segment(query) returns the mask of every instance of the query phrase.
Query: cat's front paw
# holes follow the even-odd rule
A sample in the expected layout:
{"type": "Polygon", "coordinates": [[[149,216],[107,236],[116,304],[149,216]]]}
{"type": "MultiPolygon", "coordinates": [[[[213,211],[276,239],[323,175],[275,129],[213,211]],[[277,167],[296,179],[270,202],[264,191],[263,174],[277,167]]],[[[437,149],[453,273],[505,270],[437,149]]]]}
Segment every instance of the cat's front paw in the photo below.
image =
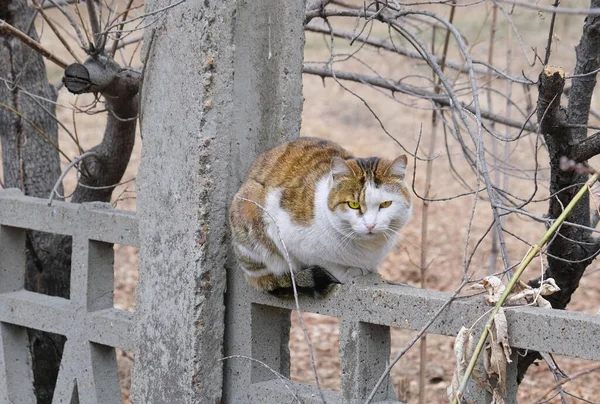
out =
{"type": "Polygon", "coordinates": [[[362,268],[354,267],[350,267],[352,268],[348,268],[343,272],[336,274],[337,279],[342,283],[346,283],[355,278],[369,274],[370,272],[369,270],[362,268]]]}

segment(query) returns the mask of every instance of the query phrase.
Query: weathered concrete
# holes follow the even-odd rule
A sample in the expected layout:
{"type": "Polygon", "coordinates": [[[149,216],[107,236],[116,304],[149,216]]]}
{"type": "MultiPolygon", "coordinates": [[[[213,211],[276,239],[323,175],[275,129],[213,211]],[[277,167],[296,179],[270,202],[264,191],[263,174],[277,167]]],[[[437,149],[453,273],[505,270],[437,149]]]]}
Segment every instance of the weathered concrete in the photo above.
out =
{"type": "Polygon", "coordinates": [[[81,205],[56,202],[50,207],[42,200],[24,196],[16,190],[0,190],[0,403],[28,403],[35,402],[26,328],[35,329],[67,336],[53,403],[117,404],[121,402],[114,346],[133,351],[134,331],[133,314],[113,308],[114,260],[112,242],[128,245],[137,243],[137,221],[134,214],[117,211],[104,204],[81,205]],[[73,237],[70,300],[24,290],[24,272],[25,230],[22,226],[48,232],[59,232],[73,237]]]}
{"type": "MultiPolygon", "coordinates": [[[[250,165],[258,154],[277,144],[297,137],[299,133],[303,99],[301,74],[304,43],[304,0],[242,0],[238,2],[235,26],[235,67],[233,125],[230,133],[232,162],[229,173],[228,201],[232,198],[245,176],[250,165]]],[[[290,324],[289,310],[252,305],[247,285],[240,272],[231,261],[228,266],[228,273],[226,302],[227,310],[225,344],[225,355],[241,355],[261,360],[285,377],[289,375],[289,353],[288,340],[290,324]]],[[[262,366],[247,360],[236,359],[225,361],[223,392],[223,403],[258,403],[252,396],[250,386],[255,382],[273,379],[274,375],[262,366]]]]}
{"type": "MultiPolygon", "coordinates": [[[[99,206],[75,205],[57,202],[49,208],[43,201],[23,196],[19,191],[0,191],[0,352],[0,402],[32,403],[33,392],[25,327],[65,335],[68,339],[54,399],[55,403],[75,403],[79,397],[85,403],[99,404],[120,402],[113,346],[136,352],[140,342],[140,333],[135,333],[134,314],[112,308],[112,254],[108,243],[115,240],[137,242],[137,220],[134,215],[99,206]],[[59,229],[72,236],[74,246],[71,300],[23,290],[24,229],[17,227],[22,222],[35,225],[40,230],[59,229]]],[[[323,391],[328,403],[360,402],[370,391],[389,357],[389,326],[419,330],[435,311],[449,298],[449,294],[387,284],[375,275],[369,275],[339,288],[326,299],[317,300],[301,298],[301,310],[340,317],[340,356],[342,367],[342,392],[323,391]]],[[[263,362],[284,376],[289,376],[289,315],[294,303],[251,290],[239,276],[239,271],[230,271],[232,289],[227,298],[230,305],[227,343],[228,355],[244,355],[263,362]]],[[[509,308],[506,312],[509,328],[509,341],[513,347],[532,349],[600,361],[600,317],[580,313],[534,308],[509,308]]],[[[227,402],[242,403],[291,401],[294,394],[305,402],[321,402],[315,386],[282,381],[263,366],[241,358],[226,360],[225,389],[227,402]]],[[[489,309],[479,297],[458,299],[449,306],[432,326],[428,332],[454,336],[462,325],[471,324],[489,309]]],[[[135,388],[149,390],[165,381],[156,377],[156,364],[165,358],[167,370],[169,357],[137,356],[135,362],[147,372],[133,381],[151,384],[135,388]]],[[[389,384],[385,384],[376,399],[378,403],[394,403],[389,384]]],[[[163,338],[169,343],[173,330],[162,328],[153,330],[152,339],[163,338]]],[[[515,368],[508,368],[508,392],[516,392],[515,368]]],[[[176,298],[165,303],[172,310],[160,312],[172,317],[180,315],[172,306],[178,302],[176,298]]],[[[166,402],[194,402],[200,394],[193,397],[175,396],[166,402]]],[[[472,384],[469,392],[475,397],[485,395],[472,384]]],[[[185,349],[201,350],[190,345],[172,353],[177,356],[185,349]]],[[[222,355],[219,350],[217,362],[205,364],[218,368],[222,355]]],[[[153,290],[143,289],[152,296],[157,296],[153,290]]],[[[516,403],[512,394],[506,403],[516,403]]],[[[207,357],[196,356],[194,360],[201,361],[207,357]]],[[[209,326],[222,327],[222,323],[209,326]]]]}
{"type": "Polygon", "coordinates": [[[28,340],[26,329],[0,322],[0,403],[23,404],[28,404],[36,402],[33,386],[33,377],[31,360],[28,348],[28,340]]]}
{"type": "MultiPolygon", "coordinates": [[[[341,387],[344,399],[349,403],[362,403],[369,395],[385,369],[390,360],[390,329],[386,326],[361,322],[357,322],[350,318],[341,318],[340,323],[340,362],[344,363],[341,376],[341,387]]],[[[389,399],[396,400],[396,396],[390,379],[388,376],[374,396],[374,402],[384,401],[389,399]]]]}
{"type": "MultiPolygon", "coordinates": [[[[232,185],[229,174],[231,164],[234,66],[234,28],[237,0],[187,1],[170,10],[145,35],[145,56],[147,60],[141,98],[142,155],[138,178],[138,211],[141,247],[136,307],[138,325],[136,358],[132,380],[132,400],[137,403],[215,403],[221,398],[224,316],[224,296],[226,284],[225,263],[227,255],[227,196],[232,185]]],[[[167,0],[146,2],[148,12],[172,3],[167,0]]]]}
{"type": "Polygon", "coordinates": [[[0,190],[0,221],[1,225],[67,235],[72,235],[80,229],[84,229],[86,237],[92,240],[100,240],[104,242],[139,247],[138,236],[138,223],[135,213],[113,209],[110,204],[94,202],[82,204],[74,204],[56,201],[50,206],[46,205],[48,200],[25,196],[17,189],[0,190]]]}
{"type": "MultiPolygon", "coordinates": [[[[382,281],[378,275],[369,275],[357,279],[351,283],[340,287],[327,298],[320,300],[301,298],[300,304],[303,311],[316,313],[340,318],[413,330],[420,330],[440,307],[450,298],[451,294],[442,292],[430,291],[407,286],[390,285],[382,281]]],[[[511,346],[593,360],[600,360],[600,317],[575,312],[529,307],[516,307],[505,310],[509,328],[509,341],[511,346]]],[[[490,309],[480,297],[455,299],[429,328],[429,333],[455,336],[463,325],[470,325],[490,309]]],[[[259,304],[291,309],[294,303],[275,298],[267,294],[252,291],[251,301],[259,304]]]]}

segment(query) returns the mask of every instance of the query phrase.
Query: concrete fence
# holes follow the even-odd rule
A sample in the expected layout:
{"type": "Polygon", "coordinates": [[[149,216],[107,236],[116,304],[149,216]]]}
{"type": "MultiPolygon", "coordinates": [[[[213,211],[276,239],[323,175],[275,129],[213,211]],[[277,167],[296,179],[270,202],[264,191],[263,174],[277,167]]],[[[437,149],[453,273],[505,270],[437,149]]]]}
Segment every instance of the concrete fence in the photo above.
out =
{"type": "MultiPolygon", "coordinates": [[[[174,8],[147,31],[143,58],[146,64],[141,103],[143,110],[140,118],[144,141],[138,181],[137,216],[95,204],[78,205],[58,202],[49,207],[44,200],[26,197],[13,190],[0,190],[0,403],[34,403],[32,376],[25,329],[31,328],[67,336],[54,403],[112,404],[120,401],[114,347],[133,351],[135,358],[131,397],[135,404],[224,403],[268,403],[294,402],[294,396],[304,403],[322,402],[315,386],[287,381],[290,372],[289,335],[292,303],[250,290],[230,259],[226,217],[227,206],[254,158],[264,149],[299,135],[302,106],[302,80],[304,1],[292,0],[187,1],[174,8]],[[70,300],[24,291],[25,229],[70,235],[73,241],[70,300]],[[140,247],[140,262],[135,314],[113,308],[113,243],[140,247]]],[[[449,294],[384,283],[378,276],[367,276],[341,287],[325,300],[300,300],[301,310],[336,317],[340,319],[341,392],[324,391],[327,403],[363,403],[390,359],[390,326],[418,331],[449,298],[449,294]]],[[[506,311],[511,346],[600,361],[600,316],[535,308],[511,308],[506,311]]],[[[448,305],[428,332],[454,336],[462,325],[471,325],[490,308],[482,305],[482,298],[461,298],[448,305]]],[[[389,379],[376,394],[376,403],[397,402],[389,379]]],[[[515,402],[515,376],[510,369],[507,403],[515,402]]],[[[486,402],[486,395],[472,386],[468,395],[474,403],[486,402]]],[[[168,6],[169,0],[147,1],[148,12],[168,6]]]]}
{"type": "Polygon", "coordinates": [[[67,336],[53,403],[75,403],[80,396],[82,403],[99,404],[121,403],[115,347],[135,352],[135,324],[132,313],[113,308],[114,276],[114,263],[113,243],[138,247],[138,223],[134,214],[113,209],[105,204],[86,204],[82,205],[56,202],[50,208],[45,200],[23,196],[19,190],[1,190],[0,195],[0,403],[29,404],[36,402],[33,390],[33,377],[26,328],[67,336]],[[70,299],[49,296],[24,290],[26,257],[26,229],[71,236],[73,246],[70,288],[70,299]]]}
{"type": "MultiPolygon", "coordinates": [[[[134,351],[138,380],[148,379],[161,384],[155,377],[156,366],[164,366],[168,371],[169,356],[159,365],[152,361],[146,363],[136,353],[145,339],[136,333],[136,314],[113,308],[113,243],[138,246],[138,220],[134,214],[113,209],[105,204],[73,204],[56,202],[50,207],[45,200],[22,196],[19,190],[1,190],[0,195],[0,359],[0,403],[35,403],[26,328],[65,335],[67,339],[53,403],[120,403],[115,347],[134,351]],[[25,229],[73,236],[73,247],[70,300],[24,291],[25,229]]],[[[418,331],[449,298],[451,294],[386,283],[374,275],[360,278],[339,288],[326,299],[300,299],[302,311],[337,317],[340,321],[340,354],[342,383],[340,392],[323,390],[327,403],[363,403],[390,360],[390,326],[418,331]]],[[[218,355],[227,355],[235,358],[214,361],[210,366],[225,368],[222,398],[226,403],[266,403],[293,402],[294,396],[304,403],[321,403],[316,386],[289,381],[290,359],[288,344],[290,316],[295,307],[293,302],[250,290],[239,273],[231,271],[228,309],[232,309],[226,328],[224,323],[211,325],[225,333],[225,350],[219,349],[218,355]]],[[[600,361],[600,317],[565,311],[520,307],[506,310],[510,346],[600,361]]],[[[471,325],[489,310],[481,297],[458,298],[445,309],[429,329],[430,333],[455,336],[462,325],[471,325]]],[[[383,403],[397,402],[389,380],[382,384],[374,402],[383,403]]],[[[515,402],[516,385],[513,373],[509,381],[507,403],[515,402]]],[[[486,393],[472,388],[469,394],[477,402],[487,402],[486,393]]],[[[164,307],[176,315],[177,306],[164,307]]],[[[172,399],[176,402],[182,393],[175,391],[172,399]]],[[[156,329],[156,333],[169,334],[168,330],[156,329]]],[[[172,401],[153,400],[146,403],[160,403],[172,401]]],[[[209,374],[204,382],[212,381],[209,374]]],[[[212,379],[219,386],[222,381],[212,379]]]]}

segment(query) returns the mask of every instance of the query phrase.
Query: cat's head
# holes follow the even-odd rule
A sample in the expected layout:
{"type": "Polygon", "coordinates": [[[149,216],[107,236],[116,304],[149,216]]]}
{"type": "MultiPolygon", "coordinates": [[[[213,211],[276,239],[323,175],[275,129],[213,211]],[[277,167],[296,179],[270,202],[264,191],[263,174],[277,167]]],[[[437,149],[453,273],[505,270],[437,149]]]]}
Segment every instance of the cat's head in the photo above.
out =
{"type": "Polygon", "coordinates": [[[335,156],[332,160],[330,186],[328,201],[330,216],[335,227],[344,234],[367,238],[379,235],[395,236],[400,228],[406,224],[410,217],[412,208],[409,191],[404,179],[407,163],[407,157],[403,155],[391,160],[376,157],[351,159],[345,160],[335,156]]]}

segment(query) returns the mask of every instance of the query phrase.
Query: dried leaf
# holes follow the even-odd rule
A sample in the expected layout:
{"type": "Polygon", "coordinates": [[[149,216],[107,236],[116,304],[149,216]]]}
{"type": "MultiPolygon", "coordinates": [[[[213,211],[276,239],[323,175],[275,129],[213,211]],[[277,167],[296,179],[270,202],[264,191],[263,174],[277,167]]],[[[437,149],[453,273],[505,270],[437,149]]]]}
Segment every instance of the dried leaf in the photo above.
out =
{"type": "Polygon", "coordinates": [[[498,388],[494,388],[493,393],[492,400],[490,404],[505,404],[505,402],[503,396],[498,388]]]}
{"type": "Polygon", "coordinates": [[[534,294],[534,290],[532,289],[528,289],[530,290],[524,290],[518,293],[514,294],[511,293],[507,298],[507,302],[513,304],[518,304],[523,305],[530,304],[530,301],[534,294]]]}
{"type": "Polygon", "coordinates": [[[494,323],[496,334],[497,342],[502,346],[505,356],[507,363],[511,363],[512,361],[510,357],[512,353],[511,348],[508,342],[508,329],[507,320],[503,308],[500,308],[498,312],[494,318],[494,323]]]}
{"type": "Polygon", "coordinates": [[[506,317],[503,309],[501,308],[494,318],[494,325],[490,331],[490,341],[486,347],[484,362],[485,368],[488,375],[497,377],[497,388],[500,390],[499,393],[504,394],[506,387],[506,373],[507,363],[511,362],[510,356],[512,351],[508,343],[508,333],[506,317]]]}
{"type": "Polygon", "coordinates": [[[490,304],[494,304],[498,302],[502,294],[505,290],[505,286],[499,278],[495,276],[487,276],[480,282],[472,286],[471,289],[485,289],[487,292],[486,301],[490,304]]]}
{"type": "Polygon", "coordinates": [[[454,346],[454,351],[456,362],[456,367],[453,376],[451,385],[447,388],[447,395],[450,402],[452,401],[455,395],[459,390],[460,382],[466,371],[470,357],[467,354],[468,347],[472,345],[472,336],[469,329],[463,326],[457,335],[454,346]]]}
{"type": "Polygon", "coordinates": [[[536,302],[539,307],[543,308],[552,309],[550,302],[541,296],[538,296],[536,302]]]}
{"type": "Polygon", "coordinates": [[[541,283],[539,290],[540,295],[545,296],[550,295],[559,291],[560,291],[560,289],[553,278],[548,278],[541,283]]]}
{"type": "Polygon", "coordinates": [[[516,284],[514,286],[512,290],[513,293],[517,294],[523,291],[527,290],[531,290],[533,288],[528,284],[526,283],[521,280],[518,280],[516,284]]]}
{"type": "MultiPolygon", "coordinates": [[[[514,294],[510,294],[507,299],[508,302],[514,304],[532,304],[546,308],[551,308],[551,306],[547,300],[541,297],[553,294],[560,290],[553,278],[549,278],[543,281],[542,281],[539,288],[523,287],[521,284],[521,290],[514,294]],[[522,303],[518,301],[523,300],[522,303]]],[[[516,286],[512,290],[517,290],[516,286]]]]}

